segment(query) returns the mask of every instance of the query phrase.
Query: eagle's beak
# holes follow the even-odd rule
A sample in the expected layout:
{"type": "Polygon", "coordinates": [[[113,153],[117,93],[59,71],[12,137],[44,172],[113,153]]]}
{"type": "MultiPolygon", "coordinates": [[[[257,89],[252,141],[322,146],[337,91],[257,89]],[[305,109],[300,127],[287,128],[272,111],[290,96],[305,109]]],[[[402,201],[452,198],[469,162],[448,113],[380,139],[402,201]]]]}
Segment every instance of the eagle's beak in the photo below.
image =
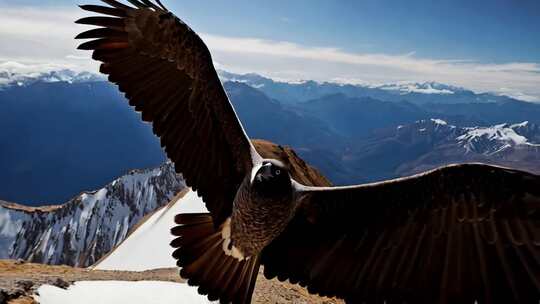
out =
{"type": "Polygon", "coordinates": [[[272,170],[272,165],[270,164],[266,164],[262,166],[261,171],[261,176],[262,178],[267,180],[273,177],[272,170]]]}

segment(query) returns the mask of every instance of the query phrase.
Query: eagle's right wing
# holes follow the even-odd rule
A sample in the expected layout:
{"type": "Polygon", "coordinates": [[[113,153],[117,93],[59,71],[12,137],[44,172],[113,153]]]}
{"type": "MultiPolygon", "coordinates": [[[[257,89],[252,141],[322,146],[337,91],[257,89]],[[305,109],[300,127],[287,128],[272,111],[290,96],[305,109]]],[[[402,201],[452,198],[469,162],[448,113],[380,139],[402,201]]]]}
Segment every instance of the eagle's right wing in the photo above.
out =
{"type": "Polygon", "coordinates": [[[233,258],[225,255],[221,247],[223,242],[221,230],[226,219],[231,215],[233,202],[239,186],[260,158],[244,131],[215,71],[210,53],[201,39],[185,24],[162,6],[160,2],[154,3],[148,0],[128,0],[134,7],[126,5],[114,0],[101,0],[110,6],[84,5],[83,9],[101,14],[97,17],[82,18],[78,23],[99,26],[81,34],[76,38],[93,40],[82,44],[79,49],[93,50],[93,58],[102,62],[101,71],[126,94],[130,104],[142,113],[142,120],[152,122],[154,133],[159,136],[168,156],[174,163],[177,172],[181,173],[188,184],[202,196],[210,214],[186,214],[176,216],[177,226],[171,232],[178,237],[170,244],[176,248],[173,254],[178,266],[182,267],[181,274],[191,285],[199,285],[199,292],[215,299],[245,303],[250,301],[259,268],[258,258],[240,262],[233,258]]]}
{"type": "Polygon", "coordinates": [[[232,204],[238,187],[259,157],[245,133],[214,69],[210,52],[198,35],[157,1],[157,5],[149,0],[129,0],[133,7],[114,0],[101,0],[109,6],[83,5],[83,9],[100,14],[99,16],[80,19],[77,23],[98,27],[80,34],[76,38],[93,40],[79,45],[80,49],[93,50],[93,58],[104,63],[99,70],[109,76],[109,80],[118,85],[136,111],[142,112],[142,120],[152,122],[154,133],[159,136],[169,158],[174,162],[176,171],[182,174],[188,184],[201,195],[217,227],[231,214],[232,204]]]}

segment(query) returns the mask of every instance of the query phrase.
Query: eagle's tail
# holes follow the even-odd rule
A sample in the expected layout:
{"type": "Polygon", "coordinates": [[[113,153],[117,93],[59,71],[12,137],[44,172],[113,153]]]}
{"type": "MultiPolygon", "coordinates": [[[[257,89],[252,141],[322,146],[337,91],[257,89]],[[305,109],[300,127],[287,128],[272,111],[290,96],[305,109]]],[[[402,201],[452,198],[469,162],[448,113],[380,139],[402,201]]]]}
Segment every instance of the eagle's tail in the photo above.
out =
{"type": "Polygon", "coordinates": [[[216,229],[209,213],[200,213],[198,214],[178,214],[174,221],[179,225],[171,229],[171,233],[178,237],[171,242],[171,246],[177,249],[173,252],[173,256],[177,261],[177,265],[181,267],[180,276],[188,280],[188,285],[199,286],[198,290],[200,294],[207,295],[209,300],[214,301],[218,300],[228,303],[250,303],[258,273],[260,262],[258,257],[252,257],[241,261],[225,253],[223,248],[222,227],[216,229]]]}

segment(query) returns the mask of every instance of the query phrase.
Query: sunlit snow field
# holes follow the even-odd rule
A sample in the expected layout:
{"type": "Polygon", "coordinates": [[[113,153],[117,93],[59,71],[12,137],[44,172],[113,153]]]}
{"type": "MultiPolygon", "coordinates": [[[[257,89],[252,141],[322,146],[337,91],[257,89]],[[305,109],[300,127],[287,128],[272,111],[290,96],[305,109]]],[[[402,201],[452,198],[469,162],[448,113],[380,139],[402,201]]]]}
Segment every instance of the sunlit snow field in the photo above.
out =
{"type": "MultiPolygon", "coordinates": [[[[179,213],[190,213],[207,212],[203,202],[194,191],[190,191],[174,203],[156,212],[107,257],[96,265],[94,269],[105,270],[140,271],[155,269],[176,267],[175,261],[172,257],[172,248],[168,245],[173,238],[169,231],[174,225],[174,216],[179,213]]],[[[40,304],[109,304],[128,303],[132,304],[193,303],[209,303],[205,296],[198,295],[196,288],[183,283],[148,281],[131,282],[123,281],[82,281],[77,282],[66,290],[57,287],[46,285],[40,287],[36,299],[40,304]]]]}
{"type": "Polygon", "coordinates": [[[157,212],[153,215],[108,256],[96,265],[94,269],[106,270],[141,271],[162,268],[170,268],[176,266],[176,262],[172,257],[172,249],[169,244],[173,238],[169,230],[174,226],[174,218],[176,214],[183,213],[191,213],[208,212],[201,198],[199,198],[195,192],[189,191],[185,196],[180,199],[170,207],[166,207],[157,212]]]}
{"type": "Polygon", "coordinates": [[[48,285],[41,286],[38,291],[39,296],[36,296],[36,300],[41,304],[116,304],[121,303],[140,304],[187,303],[191,304],[202,303],[209,303],[207,299],[197,293],[197,289],[190,287],[186,284],[170,282],[144,281],[136,282],[114,281],[84,281],[76,283],[66,290],[56,287],[48,285]]]}

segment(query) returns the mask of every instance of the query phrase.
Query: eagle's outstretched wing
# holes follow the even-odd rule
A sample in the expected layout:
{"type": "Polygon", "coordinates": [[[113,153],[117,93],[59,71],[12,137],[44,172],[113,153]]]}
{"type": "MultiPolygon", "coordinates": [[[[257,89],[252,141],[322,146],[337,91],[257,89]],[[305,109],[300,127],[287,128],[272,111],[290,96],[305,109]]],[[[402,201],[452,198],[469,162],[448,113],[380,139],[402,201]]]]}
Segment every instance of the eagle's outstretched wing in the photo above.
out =
{"type": "Polygon", "coordinates": [[[319,188],[298,186],[302,202],[297,215],[283,234],[263,250],[261,259],[267,278],[276,277],[306,286],[310,292],[328,296],[338,296],[352,303],[496,303],[537,303],[540,299],[540,176],[504,168],[475,164],[450,166],[412,177],[385,182],[351,187],[319,188]]]}
{"type": "Polygon", "coordinates": [[[137,111],[142,112],[142,119],[152,123],[154,133],[158,136],[169,158],[174,162],[177,172],[182,173],[186,181],[204,200],[216,226],[222,223],[231,213],[233,200],[240,184],[259,157],[245,133],[214,69],[210,52],[197,34],[165,8],[159,1],[153,2],[146,0],[129,0],[131,7],[114,0],[101,0],[109,6],[85,5],[80,7],[100,15],[81,19],[76,23],[98,26],[77,36],[78,39],[93,39],[80,45],[80,49],[93,50],[93,58],[103,63],[99,71],[110,76],[109,80],[117,85],[137,111]]]}

